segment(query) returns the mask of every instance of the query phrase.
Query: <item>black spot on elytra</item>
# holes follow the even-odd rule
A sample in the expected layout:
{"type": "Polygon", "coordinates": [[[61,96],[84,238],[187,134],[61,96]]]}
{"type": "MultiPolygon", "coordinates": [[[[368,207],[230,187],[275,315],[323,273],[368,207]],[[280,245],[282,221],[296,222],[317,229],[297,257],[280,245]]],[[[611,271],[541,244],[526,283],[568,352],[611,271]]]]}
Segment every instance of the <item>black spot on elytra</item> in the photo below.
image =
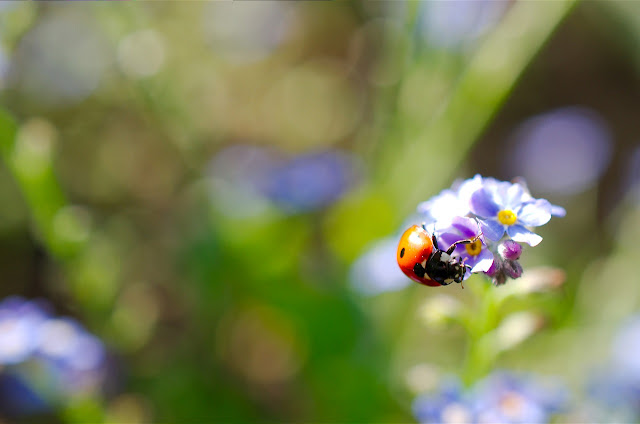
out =
{"type": "Polygon", "coordinates": [[[416,263],[413,268],[413,271],[417,276],[421,278],[424,277],[425,273],[425,269],[424,268],[420,263],[416,263]]]}
{"type": "Polygon", "coordinates": [[[404,258],[403,257],[405,253],[405,249],[404,246],[401,250],[400,254],[400,258],[404,258]]]}

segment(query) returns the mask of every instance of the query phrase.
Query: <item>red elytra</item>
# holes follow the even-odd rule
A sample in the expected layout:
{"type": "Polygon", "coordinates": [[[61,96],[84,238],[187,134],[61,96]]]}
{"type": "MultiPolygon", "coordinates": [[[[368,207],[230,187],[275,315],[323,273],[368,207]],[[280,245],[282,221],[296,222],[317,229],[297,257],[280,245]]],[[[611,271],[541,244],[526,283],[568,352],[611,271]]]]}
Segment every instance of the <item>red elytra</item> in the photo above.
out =
{"type": "Polygon", "coordinates": [[[427,286],[436,287],[441,286],[441,284],[431,279],[425,274],[419,277],[414,270],[417,264],[421,264],[424,270],[424,264],[433,252],[434,248],[431,235],[423,228],[417,225],[413,225],[403,233],[398,245],[397,256],[397,262],[402,272],[414,281],[427,286]]]}

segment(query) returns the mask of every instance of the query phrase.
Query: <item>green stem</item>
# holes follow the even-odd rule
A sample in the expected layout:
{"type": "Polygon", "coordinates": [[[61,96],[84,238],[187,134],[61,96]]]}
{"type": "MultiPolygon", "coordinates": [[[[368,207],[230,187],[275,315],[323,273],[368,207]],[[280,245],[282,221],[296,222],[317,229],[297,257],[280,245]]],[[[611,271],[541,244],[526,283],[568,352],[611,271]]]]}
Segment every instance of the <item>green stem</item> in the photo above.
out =
{"type": "Polygon", "coordinates": [[[58,262],[65,272],[71,291],[76,298],[82,300],[82,304],[92,310],[108,310],[117,290],[117,283],[119,279],[119,265],[122,261],[119,250],[105,233],[92,233],[88,222],[89,212],[81,208],[72,208],[54,171],[53,154],[55,147],[55,129],[46,121],[29,121],[19,128],[13,118],[6,111],[0,110],[0,156],[14,177],[21,191],[30,214],[31,229],[35,237],[58,262]]]}
{"type": "Polygon", "coordinates": [[[471,315],[467,321],[467,329],[470,337],[462,375],[462,379],[465,384],[469,385],[488,373],[497,356],[498,352],[490,341],[489,333],[495,329],[498,322],[498,302],[494,295],[495,287],[485,281],[481,281],[473,286],[477,292],[479,302],[477,314],[471,315]]]}
{"type": "Polygon", "coordinates": [[[7,166],[15,178],[31,213],[32,227],[35,234],[50,251],[57,256],[62,257],[66,256],[69,252],[68,246],[60,240],[53,224],[56,216],[67,204],[64,194],[57,182],[52,163],[54,136],[48,133],[49,129],[44,121],[40,122],[31,121],[31,130],[25,130],[21,138],[17,125],[11,116],[4,111],[0,111],[0,152],[7,166]]]}
{"type": "Polygon", "coordinates": [[[384,187],[396,204],[401,205],[402,212],[409,211],[434,187],[443,186],[445,181],[451,178],[451,173],[466,156],[467,152],[505,100],[524,70],[575,4],[577,0],[556,0],[548,2],[526,1],[514,2],[505,16],[472,56],[443,111],[432,119],[424,128],[423,132],[407,143],[398,143],[396,153],[384,165],[385,182],[384,187]],[[410,192],[404,189],[408,181],[412,183],[410,192]]]}

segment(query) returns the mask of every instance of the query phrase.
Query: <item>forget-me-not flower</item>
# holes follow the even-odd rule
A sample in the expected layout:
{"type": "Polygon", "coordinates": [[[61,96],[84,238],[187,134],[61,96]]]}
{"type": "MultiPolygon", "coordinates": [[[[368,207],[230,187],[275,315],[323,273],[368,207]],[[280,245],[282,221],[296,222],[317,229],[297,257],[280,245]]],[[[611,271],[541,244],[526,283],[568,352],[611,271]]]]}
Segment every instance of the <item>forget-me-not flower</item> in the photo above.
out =
{"type": "Polygon", "coordinates": [[[46,303],[39,301],[32,301],[17,297],[9,297],[0,302],[0,414],[18,415],[34,413],[50,407],[60,402],[64,402],[73,396],[95,394],[99,392],[107,376],[107,353],[104,344],[74,319],[57,317],[52,315],[46,303]]]}
{"type": "Polygon", "coordinates": [[[550,422],[554,415],[566,408],[568,401],[568,395],[563,385],[558,380],[504,372],[494,372],[467,389],[462,389],[461,385],[450,381],[446,382],[437,393],[422,394],[413,401],[413,413],[421,423],[483,423],[488,424],[492,423],[515,424],[536,423],[541,424],[550,422]]]}
{"type": "Polygon", "coordinates": [[[473,404],[468,393],[464,392],[461,384],[456,380],[448,380],[442,384],[442,386],[437,393],[422,394],[415,399],[412,405],[413,414],[421,424],[439,423],[445,424],[452,423],[467,423],[474,422],[475,413],[473,404]]]}
{"type": "Polygon", "coordinates": [[[467,216],[470,212],[470,200],[473,193],[482,187],[483,183],[483,179],[479,174],[472,178],[456,184],[450,189],[446,189],[430,199],[421,203],[417,207],[417,212],[422,216],[424,221],[428,224],[436,222],[445,223],[449,223],[454,217],[467,216]]]}
{"type": "Polygon", "coordinates": [[[477,423],[511,423],[516,424],[539,423],[548,423],[554,414],[561,412],[566,406],[568,402],[568,395],[562,384],[556,379],[550,379],[499,371],[488,376],[476,384],[474,388],[474,398],[477,423]]]}
{"type": "MultiPolygon", "coordinates": [[[[519,260],[522,250],[521,242],[536,247],[543,238],[529,229],[541,226],[548,222],[552,216],[562,217],[566,215],[564,208],[552,204],[545,199],[537,199],[532,196],[524,180],[517,178],[510,182],[500,181],[494,178],[475,175],[474,177],[457,183],[418,205],[417,212],[424,229],[437,237],[440,250],[446,251],[453,243],[466,240],[471,242],[457,245],[452,254],[453,260],[470,266],[463,279],[467,278],[473,273],[484,273],[496,286],[504,284],[507,280],[519,278],[524,272],[519,260]]],[[[394,290],[405,286],[397,281],[399,273],[390,272],[377,272],[375,278],[370,277],[362,278],[366,273],[361,272],[351,273],[359,277],[356,283],[360,291],[370,294],[378,293],[387,289],[394,290]],[[366,281],[375,281],[376,290],[362,290],[370,285],[366,281]]],[[[388,243],[385,249],[389,258],[388,264],[393,264],[393,244],[388,243]]],[[[368,270],[379,269],[371,265],[363,265],[362,261],[356,261],[358,268],[368,270]]],[[[363,257],[371,258],[370,252],[366,252],[363,257]]],[[[411,222],[411,226],[421,222],[411,222]]]]}
{"type": "Polygon", "coordinates": [[[485,272],[489,270],[493,262],[493,254],[488,248],[484,241],[477,221],[471,218],[458,216],[453,218],[451,226],[444,231],[438,234],[438,241],[441,249],[445,248],[456,242],[463,240],[473,240],[473,242],[466,244],[459,244],[455,249],[453,254],[461,258],[465,264],[471,266],[470,273],[485,272]]]}
{"type": "Polygon", "coordinates": [[[49,318],[43,307],[35,302],[24,302],[21,298],[11,297],[4,300],[0,305],[0,365],[7,365],[16,364],[24,361],[34,354],[38,345],[39,327],[49,318]]]}
{"type": "Polygon", "coordinates": [[[534,247],[542,241],[542,237],[529,230],[525,227],[536,227],[546,224],[552,216],[552,204],[544,199],[533,199],[521,184],[505,182],[486,182],[481,189],[475,191],[471,197],[470,209],[479,219],[483,234],[490,240],[499,241],[506,232],[513,241],[526,243],[534,247]]]}

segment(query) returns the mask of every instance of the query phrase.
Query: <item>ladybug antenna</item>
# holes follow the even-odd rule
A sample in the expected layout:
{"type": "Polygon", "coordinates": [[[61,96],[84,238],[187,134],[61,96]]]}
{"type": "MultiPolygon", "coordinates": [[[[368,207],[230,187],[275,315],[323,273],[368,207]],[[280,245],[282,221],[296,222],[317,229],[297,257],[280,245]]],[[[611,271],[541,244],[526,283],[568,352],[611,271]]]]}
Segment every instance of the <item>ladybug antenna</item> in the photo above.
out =
{"type": "Polygon", "coordinates": [[[432,241],[435,249],[438,250],[439,250],[437,239],[435,234],[436,233],[432,234],[432,241]]]}

